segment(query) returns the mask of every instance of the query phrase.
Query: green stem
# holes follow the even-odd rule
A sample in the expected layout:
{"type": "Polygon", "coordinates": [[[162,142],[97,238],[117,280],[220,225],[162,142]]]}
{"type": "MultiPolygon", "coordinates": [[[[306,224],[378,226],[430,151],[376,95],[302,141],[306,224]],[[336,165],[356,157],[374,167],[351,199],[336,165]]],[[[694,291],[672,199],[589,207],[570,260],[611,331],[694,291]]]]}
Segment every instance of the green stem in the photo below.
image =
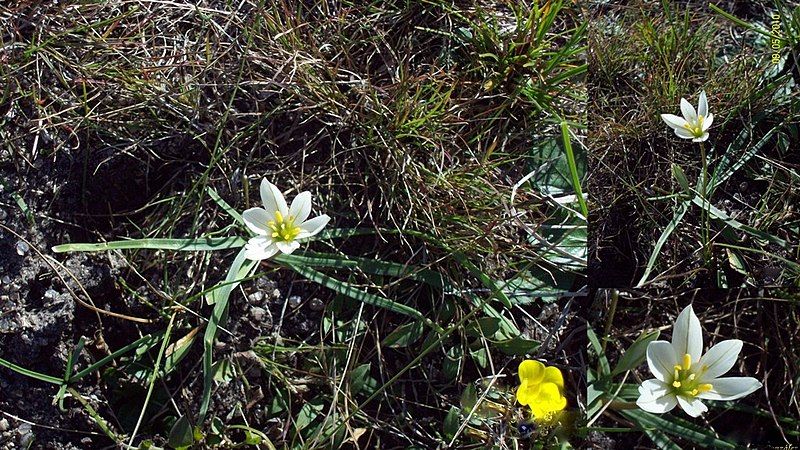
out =
{"type": "Polygon", "coordinates": [[[708,168],[707,157],[704,143],[700,141],[700,148],[702,164],[701,179],[701,196],[703,200],[703,206],[701,209],[701,239],[703,250],[703,257],[705,262],[708,263],[710,259],[709,232],[709,218],[708,207],[709,203],[707,198],[708,194],[708,168]]]}
{"type": "Polygon", "coordinates": [[[608,313],[606,319],[604,330],[602,345],[602,353],[605,354],[606,349],[609,338],[610,330],[613,322],[613,318],[615,314],[618,302],[619,292],[616,288],[611,291],[611,302],[608,313]]]}
{"type": "Polygon", "coordinates": [[[107,422],[91,405],[88,401],[81,396],[81,394],[71,387],[67,387],[67,391],[77,400],[79,401],[86,410],[90,416],[104,433],[108,437],[116,443],[119,444],[123,444],[121,438],[115,433],[111,429],[107,422]]]}

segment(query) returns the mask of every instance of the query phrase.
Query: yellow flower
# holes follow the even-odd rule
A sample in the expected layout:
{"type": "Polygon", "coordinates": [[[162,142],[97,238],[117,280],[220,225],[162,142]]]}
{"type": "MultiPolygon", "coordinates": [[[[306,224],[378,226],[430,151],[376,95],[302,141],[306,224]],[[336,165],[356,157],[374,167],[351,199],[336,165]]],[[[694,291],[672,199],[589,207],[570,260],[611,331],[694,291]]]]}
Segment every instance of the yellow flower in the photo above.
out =
{"type": "Polygon", "coordinates": [[[532,360],[525,360],[519,366],[518,371],[521,384],[517,390],[516,397],[519,403],[530,407],[536,421],[548,421],[555,412],[563,410],[566,406],[567,402],[563,394],[564,383],[562,374],[558,368],[545,365],[538,361],[532,360]]]}

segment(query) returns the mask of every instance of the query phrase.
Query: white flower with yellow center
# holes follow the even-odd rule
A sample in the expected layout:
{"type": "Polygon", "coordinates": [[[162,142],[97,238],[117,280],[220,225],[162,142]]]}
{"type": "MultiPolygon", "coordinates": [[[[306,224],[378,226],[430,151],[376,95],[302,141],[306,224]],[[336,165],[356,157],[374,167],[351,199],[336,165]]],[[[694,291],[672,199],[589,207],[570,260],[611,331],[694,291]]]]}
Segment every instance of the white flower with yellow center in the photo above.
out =
{"type": "Polygon", "coordinates": [[[678,405],[690,416],[697,417],[708,410],[701,400],[734,400],[745,396],[762,387],[762,383],[751,377],[719,377],[732,369],[743,346],[742,340],[727,340],[714,345],[703,355],[702,327],[690,304],[677,317],[673,330],[672,342],[662,341],[654,341],[649,344],[647,350],[647,360],[649,368],[655,378],[643,382],[639,389],[640,395],[636,403],[641,409],[653,413],[666,413],[678,405]]]}
{"type": "Polygon", "coordinates": [[[695,142],[702,142],[708,139],[709,135],[708,131],[713,121],[713,114],[708,114],[708,105],[705,91],[702,91],[699,97],[699,101],[697,110],[685,99],[681,99],[680,106],[683,117],[671,114],[661,114],[661,117],[667,125],[674,129],[675,134],[680,137],[686,139],[691,139],[695,142]]]}
{"type": "Polygon", "coordinates": [[[285,254],[290,254],[300,246],[299,240],[314,236],[324,228],[331,218],[324,214],[306,221],[311,211],[311,193],[307,191],[301,193],[296,196],[289,207],[281,191],[273,184],[263,179],[260,186],[260,195],[264,208],[251,208],[243,212],[242,216],[247,227],[257,235],[250,239],[245,246],[245,258],[252,260],[263,260],[271,257],[279,251],[285,254]]]}

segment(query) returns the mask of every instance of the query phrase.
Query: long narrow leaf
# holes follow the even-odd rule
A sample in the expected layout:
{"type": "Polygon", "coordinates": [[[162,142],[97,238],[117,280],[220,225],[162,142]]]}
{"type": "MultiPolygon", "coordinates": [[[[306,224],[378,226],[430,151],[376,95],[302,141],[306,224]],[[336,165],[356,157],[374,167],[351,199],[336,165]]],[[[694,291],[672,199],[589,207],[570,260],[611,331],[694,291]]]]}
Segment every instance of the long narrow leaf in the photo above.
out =
{"type": "Polygon", "coordinates": [[[714,206],[698,197],[694,197],[691,201],[702,208],[704,207],[708,208],[708,212],[717,219],[722,221],[732,228],[743,231],[756,237],[776,244],[784,248],[788,248],[788,243],[784,240],[778,237],[741,223],[727,215],[724,211],[720,210],[714,206]]]}
{"type": "Polygon", "coordinates": [[[566,121],[561,121],[561,130],[563,143],[566,154],[574,190],[584,218],[588,217],[588,208],[585,200],[583,197],[580,177],[579,179],[575,156],[573,151],[569,134],[569,129],[566,121]]]}
{"type": "Polygon", "coordinates": [[[25,376],[49,383],[59,385],[63,383],[63,380],[56,377],[51,376],[34,371],[30,370],[10,362],[4,359],[0,358],[0,366],[4,367],[25,376]]]}
{"type": "Polygon", "coordinates": [[[343,282],[328,276],[311,268],[292,264],[286,265],[308,279],[353,299],[359,301],[418,319],[435,329],[439,332],[440,328],[434,323],[417,310],[411,307],[396,302],[389,299],[359,290],[343,282]]]}
{"type": "Polygon", "coordinates": [[[658,416],[639,410],[622,410],[621,414],[636,423],[640,428],[644,429],[657,430],[671,435],[680,437],[702,445],[705,448],[713,447],[718,448],[737,448],[736,444],[731,443],[717,438],[711,431],[698,427],[674,417],[665,418],[658,416]]]}
{"type": "Polygon", "coordinates": [[[235,258],[230,268],[223,288],[212,290],[214,301],[214,308],[205,330],[203,342],[204,346],[203,364],[204,376],[204,386],[201,405],[199,414],[201,423],[208,410],[213,382],[213,345],[219,327],[224,325],[224,317],[227,310],[228,302],[231,292],[237,284],[236,281],[247,276],[247,272],[257,266],[257,262],[246,260],[244,249],[241,249],[235,258]],[[245,272],[245,276],[241,277],[245,264],[248,268],[245,272]]]}
{"type": "Polygon", "coordinates": [[[667,225],[662,233],[656,242],[648,262],[644,273],[638,282],[636,287],[640,287],[645,283],[651,272],[660,253],[661,249],[669,237],[681,221],[688,210],[689,206],[689,202],[681,202],[675,212],[671,221],[667,225]]]}
{"type": "Polygon", "coordinates": [[[148,249],[190,251],[211,251],[242,247],[246,242],[243,238],[232,236],[221,238],[192,238],[186,239],[154,238],[136,239],[98,243],[74,243],[57,245],[52,248],[54,253],[77,252],[94,252],[123,249],[148,249]]]}
{"type": "Polygon", "coordinates": [[[357,257],[344,257],[332,254],[307,252],[302,255],[289,255],[281,254],[273,258],[276,261],[291,264],[312,267],[358,268],[366,273],[399,278],[407,277],[410,279],[428,284],[436,288],[443,288],[442,275],[435,271],[396,263],[357,257]]]}
{"type": "Polygon", "coordinates": [[[223,199],[219,195],[213,188],[207,187],[206,191],[213,200],[227,213],[239,224],[244,225],[244,221],[241,215],[223,199]]]}

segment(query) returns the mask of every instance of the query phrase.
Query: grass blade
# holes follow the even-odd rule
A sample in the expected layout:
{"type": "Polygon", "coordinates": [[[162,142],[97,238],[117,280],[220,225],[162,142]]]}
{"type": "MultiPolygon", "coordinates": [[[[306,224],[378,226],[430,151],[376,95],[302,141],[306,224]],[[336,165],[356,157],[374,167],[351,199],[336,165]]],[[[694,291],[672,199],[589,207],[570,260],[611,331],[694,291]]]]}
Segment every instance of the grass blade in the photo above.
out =
{"type": "Polygon", "coordinates": [[[343,282],[328,276],[311,268],[293,264],[285,264],[289,267],[310,280],[329,288],[338,293],[359,301],[418,319],[437,331],[441,331],[441,328],[417,310],[411,307],[396,302],[355,288],[343,282]]]}
{"type": "Polygon", "coordinates": [[[273,259],[279,262],[311,267],[356,268],[360,269],[366,273],[399,278],[406,278],[425,283],[439,289],[443,288],[443,280],[442,275],[435,271],[402,264],[358,257],[345,257],[337,255],[324,253],[308,253],[301,255],[290,255],[280,254],[273,259]]]}
{"type": "Polygon", "coordinates": [[[729,216],[723,211],[719,209],[698,197],[693,197],[692,202],[703,208],[704,206],[708,208],[708,212],[717,219],[723,221],[724,223],[732,228],[743,231],[756,237],[776,244],[784,248],[788,248],[788,243],[784,240],[778,237],[749,226],[737,221],[729,216]]]}
{"type": "Polygon", "coordinates": [[[561,121],[561,128],[562,138],[567,157],[569,168],[571,174],[573,187],[584,218],[588,217],[588,208],[582,193],[581,182],[579,177],[574,153],[571,144],[568,125],[565,121],[561,121]]]}
{"type": "Polygon", "coordinates": [[[244,271],[245,275],[257,265],[256,261],[246,260],[244,249],[241,249],[235,258],[224,281],[226,284],[222,288],[213,290],[211,295],[215,299],[213,312],[206,326],[203,340],[204,346],[203,364],[204,376],[204,386],[199,416],[199,423],[203,420],[208,410],[213,382],[213,346],[218,328],[224,324],[228,302],[231,292],[238,283],[236,281],[241,279],[240,274],[244,271]]]}
{"type": "Polygon", "coordinates": [[[694,442],[701,445],[705,448],[713,447],[718,448],[738,448],[735,444],[716,438],[711,432],[682,420],[674,417],[664,417],[658,416],[639,410],[625,410],[619,412],[624,416],[631,420],[644,430],[655,430],[693,441],[694,442]]]}
{"type": "Polygon", "coordinates": [[[54,377],[24,368],[8,361],[4,359],[0,358],[0,366],[4,367],[25,376],[49,383],[59,385],[63,384],[63,380],[56,377],[54,377]]]}
{"type": "Polygon", "coordinates": [[[190,251],[211,251],[242,247],[247,241],[240,237],[231,236],[222,238],[213,238],[209,237],[203,238],[176,239],[166,238],[154,238],[136,239],[98,243],[75,243],[63,244],[52,247],[52,251],[56,253],[77,252],[93,252],[126,249],[148,249],[190,251]]]}
{"type": "Polygon", "coordinates": [[[689,202],[681,202],[678,206],[671,221],[667,225],[655,244],[653,251],[649,259],[644,273],[635,287],[640,287],[645,283],[651,272],[663,246],[669,237],[681,221],[688,210],[689,206],[689,202]]]}

